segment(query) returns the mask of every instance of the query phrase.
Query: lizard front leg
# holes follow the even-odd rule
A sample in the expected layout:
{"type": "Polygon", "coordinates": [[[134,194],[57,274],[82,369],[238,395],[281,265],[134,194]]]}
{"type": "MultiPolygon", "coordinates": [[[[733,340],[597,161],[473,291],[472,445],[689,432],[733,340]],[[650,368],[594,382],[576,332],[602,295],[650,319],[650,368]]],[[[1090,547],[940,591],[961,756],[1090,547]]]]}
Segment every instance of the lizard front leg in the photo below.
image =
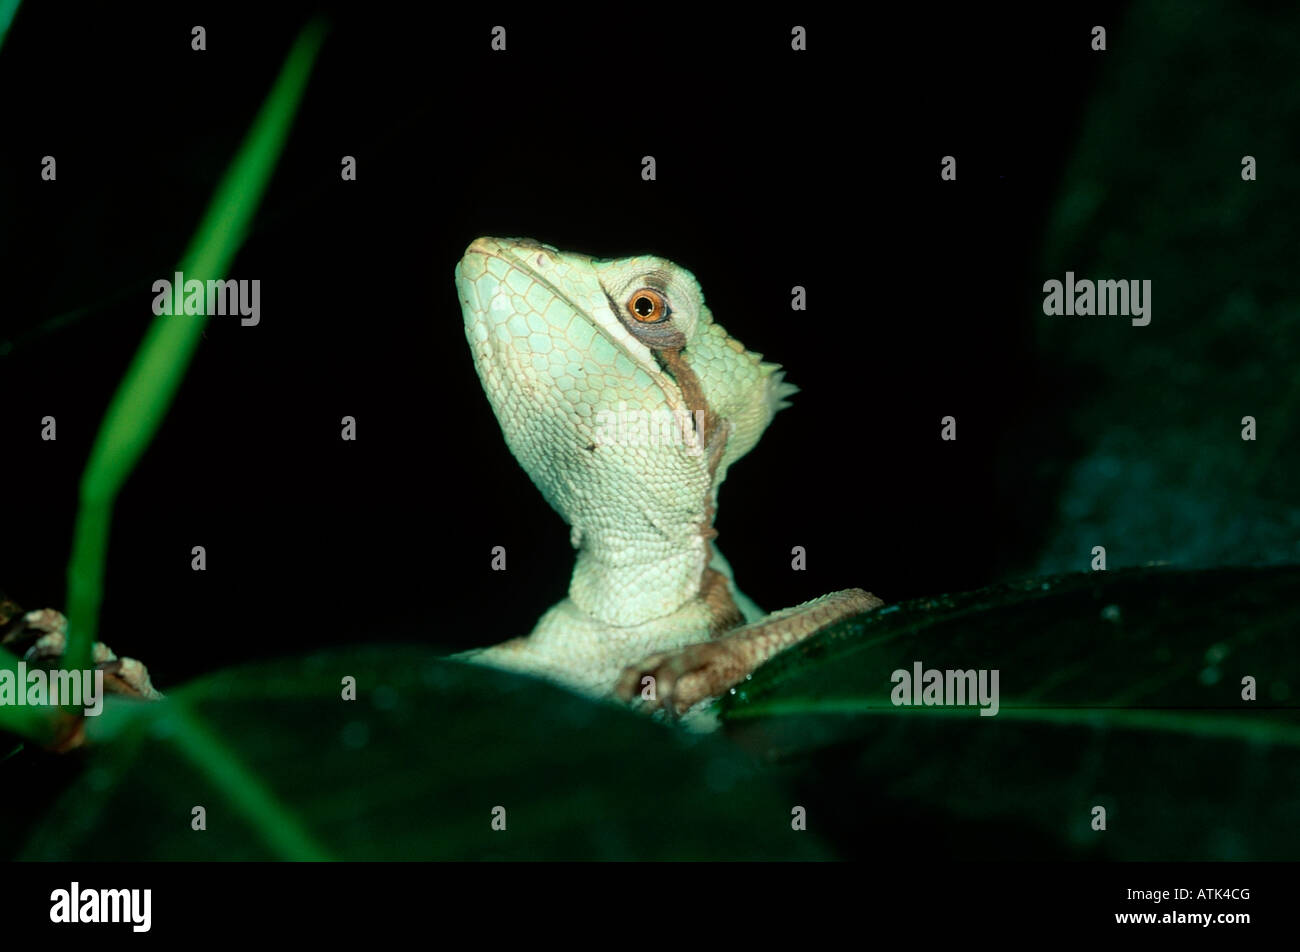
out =
{"type": "Polygon", "coordinates": [[[773,613],[764,619],[727,632],[715,640],[691,645],[678,650],[656,653],[625,669],[616,686],[615,695],[628,702],[640,696],[644,677],[654,678],[653,698],[646,701],[650,709],[662,707],[672,715],[680,715],[701,701],[721,694],[744,679],[757,667],[783,649],[844,618],[883,606],[883,600],[861,589],[853,588],[832,593],[794,607],[773,613]]]}

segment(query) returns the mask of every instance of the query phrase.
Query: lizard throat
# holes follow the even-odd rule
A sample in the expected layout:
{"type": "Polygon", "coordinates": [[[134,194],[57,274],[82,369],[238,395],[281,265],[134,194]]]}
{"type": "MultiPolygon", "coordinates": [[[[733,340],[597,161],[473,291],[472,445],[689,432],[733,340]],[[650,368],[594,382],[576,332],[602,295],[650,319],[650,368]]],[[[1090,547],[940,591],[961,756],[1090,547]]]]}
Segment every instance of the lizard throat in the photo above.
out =
{"type": "MultiPolygon", "coordinates": [[[[706,455],[710,487],[704,502],[704,518],[700,525],[700,535],[707,544],[719,535],[713,524],[716,509],[712,498],[716,489],[716,475],[730,431],[730,424],[724,420],[709,406],[698,378],[678,348],[653,351],[661,368],[672,377],[678,386],[694,420],[701,421],[697,435],[706,455]]],[[[706,566],[701,576],[698,594],[708,609],[711,621],[710,634],[715,637],[743,623],[743,616],[732,597],[728,580],[719,572],[706,566]]]]}
{"type": "Polygon", "coordinates": [[[707,455],[710,480],[714,478],[725,444],[725,423],[708,404],[698,378],[682,355],[680,349],[666,349],[653,351],[661,368],[673,378],[680,390],[693,419],[703,421],[698,427],[703,431],[697,433],[700,443],[707,455]]]}

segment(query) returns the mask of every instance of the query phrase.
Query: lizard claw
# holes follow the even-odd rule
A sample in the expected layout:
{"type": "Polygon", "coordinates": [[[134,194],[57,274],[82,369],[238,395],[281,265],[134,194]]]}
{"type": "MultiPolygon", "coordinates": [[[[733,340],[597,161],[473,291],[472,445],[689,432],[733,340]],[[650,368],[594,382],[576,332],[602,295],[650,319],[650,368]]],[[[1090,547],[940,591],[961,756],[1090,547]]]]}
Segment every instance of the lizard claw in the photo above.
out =
{"type": "MultiPolygon", "coordinates": [[[[0,610],[0,618],[9,630],[0,637],[0,645],[18,652],[26,662],[44,667],[56,667],[66,648],[67,636],[67,619],[61,612],[49,608],[25,612],[6,599],[0,610]]],[[[160,700],[163,696],[153,685],[145,665],[133,658],[119,658],[107,645],[96,641],[92,647],[91,664],[104,673],[104,686],[108,693],[149,700],[160,700]]]]}
{"type": "Polygon", "coordinates": [[[731,644],[723,640],[691,645],[675,651],[654,654],[624,669],[615,689],[615,695],[628,703],[641,697],[647,710],[662,708],[671,716],[679,716],[701,701],[720,694],[744,678],[747,668],[743,658],[738,657],[731,644]],[[651,684],[642,684],[646,677],[653,679],[651,684]]]}

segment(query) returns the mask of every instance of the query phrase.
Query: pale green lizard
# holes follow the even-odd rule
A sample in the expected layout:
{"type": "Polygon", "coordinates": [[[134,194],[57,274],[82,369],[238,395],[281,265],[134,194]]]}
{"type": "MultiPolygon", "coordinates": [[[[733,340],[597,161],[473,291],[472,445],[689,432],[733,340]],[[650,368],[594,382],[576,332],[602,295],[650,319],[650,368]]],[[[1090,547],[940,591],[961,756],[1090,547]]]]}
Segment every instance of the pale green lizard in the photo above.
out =
{"type": "Polygon", "coordinates": [[[533,240],[483,237],[470,244],[455,272],[474,365],[511,451],[550,504],[569,525],[577,559],[567,598],[547,610],[530,635],[462,655],[474,661],[542,676],[590,694],[635,699],[678,714],[729,689],[772,655],[836,620],[884,604],[862,589],[842,590],[766,617],[737,590],[726,562],[713,543],[718,490],[730,465],[751,449],[794,389],[777,366],[748,351],[713,320],[692,273],[662,258],[647,256],[608,260],[565,252],[533,240]]]}

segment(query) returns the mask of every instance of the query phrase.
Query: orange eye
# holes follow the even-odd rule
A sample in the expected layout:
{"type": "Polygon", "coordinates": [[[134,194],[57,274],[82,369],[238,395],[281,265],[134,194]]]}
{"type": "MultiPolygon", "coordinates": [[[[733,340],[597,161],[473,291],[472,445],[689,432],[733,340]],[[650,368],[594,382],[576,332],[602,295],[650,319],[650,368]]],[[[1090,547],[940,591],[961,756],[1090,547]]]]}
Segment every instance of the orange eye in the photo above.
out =
{"type": "Polygon", "coordinates": [[[633,292],[626,305],[629,312],[635,320],[641,323],[657,323],[666,319],[670,312],[666,301],[661,293],[651,288],[644,288],[633,292]]]}

